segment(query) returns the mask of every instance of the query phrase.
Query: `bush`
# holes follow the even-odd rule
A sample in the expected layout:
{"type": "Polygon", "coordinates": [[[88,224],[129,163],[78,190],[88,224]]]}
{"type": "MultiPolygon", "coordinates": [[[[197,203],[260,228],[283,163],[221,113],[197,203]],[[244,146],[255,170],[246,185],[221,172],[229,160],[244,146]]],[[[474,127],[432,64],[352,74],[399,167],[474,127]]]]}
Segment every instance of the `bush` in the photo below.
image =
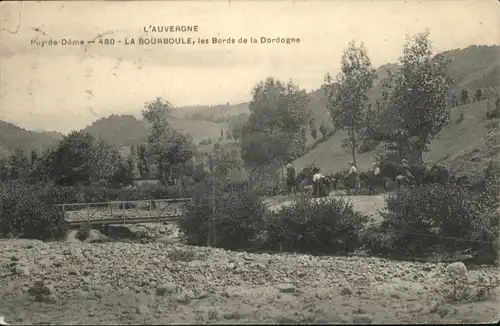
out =
{"type": "Polygon", "coordinates": [[[55,205],[49,191],[39,186],[30,186],[18,182],[14,183],[6,183],[0,184],[0,234],[4,236],[9,235],[16,237],[45,240],[57,240],[65,237],[68,228],[63,211],[55,205]]]}
{"type": "Polygon", "coordinates": [[[493,100],[488,100],[487,105],[486,119],[495,119],[500,118],[500,97],[497,97],[494,102],[494,106],[493,104],[493,100]]]}
{"type": "Polygon", "coordinates": [[[309,198],[302,198],[290,205],[283,207],[277,211],[270,213],[266,223],[267,235],[267,245],[270,249],[314,253],[318,254],[341,253],[346,253],[357,249],[360,245],[359,236],[369,217],[354,211],[351,203],[342,198],[337,199],[327,198],[313,201],[309,198]]]}
{"type": "Polygon", "coordinates": [[[75,237],[81,241],[84,241],[89,238],[91,229],[89,224],[87,223],[85,223],[81,225],[75,236],[77,236],[75,237]]]}
{"type": "Polygon", "coordinates": [[[358,150],[358,153],[362,154],[373,150],[377,148],[377,146],[381,143],[378,141],[367,138],[363,140],[358,150]]]}
{"type": "Polygon", "coordinates": [[[489,206],[478,200],[474,194],[464,187],[452,184],[445,185],[437,184],[433,184],[409,189],[402,189],[386,199],[388,212],[378,231],[387,235],[383,238],[375,237],[367,241],[367,245],[371,246],[372,251],[383,251],[377,253],[389,253],[412,256],[431,254],[438,250],[448,253],[469,249],[489,259],[496,259],[498,232],[498,214],[495,208],[489,206]],[[386,245],[380,245],[383,240],[386,245]]]}
{"type": "Polygon", "coordinates": [[[204,245],[208,243],[210,230],[215,235],[215,239],[211,239],[211,245],[218,247],[229,249],[246,248],[255,247],[262,229],[265,214],[267,210],[259,196],[253,191],[247,187],[225,191],[220,184],[215,184],[216,181],[212,180],[214,184],[214,191],[212,192],[212,184],[207,183],[202,187],[198,187],[192,198],[192,203],[188,204],[187,209],[187,215],[179,220],[179,226],[188,244],[197,245],[204,245]],[[215,203],[215,218],[212,218],[213,203],[215,203]],[[215,193],[215,199],[212,203],[212,193],[215,193]]]}

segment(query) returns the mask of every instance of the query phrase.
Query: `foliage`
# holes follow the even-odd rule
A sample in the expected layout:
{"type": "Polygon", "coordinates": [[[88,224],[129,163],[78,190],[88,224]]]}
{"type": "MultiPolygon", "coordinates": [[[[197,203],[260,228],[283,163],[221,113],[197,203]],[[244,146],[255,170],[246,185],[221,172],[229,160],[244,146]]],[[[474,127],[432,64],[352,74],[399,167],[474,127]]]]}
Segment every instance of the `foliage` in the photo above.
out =
{"type": "Polygon", "coordinates": [[[134,115],[119,115],[113,114],[109,116],[101,118],[95,121],[90,125],[82,130],[91,134],[96,139],[105,141],[105,142],[117,147],[126,146],[137,146],[147,141],[148,130],[147,126],[144,122],[139,120],[134,115]]]}
{"type": "Polygon", "coordinates": [[[249,105],[250,116],[243,129],[242,136],[242,157],[245,163],[250,166],[255,166],[266,164],[271,161],[283,162],[289,159],[293,152],[297,150],[293,146],[305,144],[305,127],[310,118],[307,109],[307,93],[291,82],[285,84],[272,78],[268,78],[263,82],[261,82],[254,87],[252,94],[252,100],[249,105]],[[270,144],[270,149],[262,151],[258,140],[264,140],[270,144]],[[296,142],[294,138],[303,138],[302,142],[296,142]],[[265,153],[263,158],[261,152],[265,153]]]}
{"type": "Polygon", "coordinates": [[[75,236],[77,236],[75,237],[81,241],[84,241],[89,238],[91,229],[89,224],[87,223],[81,225],[75,236]]]}
{"type": "Polygon", "coordinates": [[[484,204],[472,193],[465,188],[454,184],[431,184],[409,189],[402,189],[386,198],[388,213],[384,214],[385,218],[380,227],[380,231],[385,237],[387,242],[383,243],[384,239],[380,238],[368,240],[366,244],[374,251],[378,253],[391,253],[406,256],[418,256],[431,254],[437,251],[452,252],[469,249],[477,255],[491,259],[496,259],[499,215],[495,208],[484,204]]]}
{"type": "Polygon", "coordinates": [[[223,152],[221,153],[217,153],[210,157],[210,169],[213,176],[220,178],[226,178],[231,171],[241,168],[241,163],[238,159],[231,156],[230,153],[223,152]]]}
{"type": "Polygon", "coordinates": [[[231,249],[242,248],[248,248],[254,246],[263,224],[263,219],[266,212],[266,208],[260,198],[250,188],[236,189],[225,191],[223,185],[217,179],[212,179],[203,186],[197,189],[193,196],[193,202],[187,207],[188,212],[187,216],[180,219],[179,224],[180,229],[183,233],[188,244],[199,245],[204,245],[210,242],[213,246],[231,249]]]}
{"type": "Polygon", "coordinates": [[[244,140],[242,143],[242,158],[245,163],[250,166],[255,167],[272,164],[276,159],[276,154],[283,151],[281,142],[275,138],[263,132],[259,133],[253,133],[247,136],[244,136],[244,140]]]}
{"type": "Polygon", "coordinates": [[[361,143],[358,150],[358,153],[362,154],[363,153],[369,152],[375,149],[380,143],[381,142],[372,139],[366,138],[364,138],[361,143]]]}
{"type": "Polygon", "coordinates": [[[258,194],[262,196],[274,196],[279,194],[280,186],[280,172],[277,172],[279,166],[275,164],[266,165],[255,167],[250,169],[249,181],[252,188],[258,194]]]}
{"type": "Polygon", "coordinates": [[[500,199],[500,163],[495,160],[491,160],[488,165],[485,172],[484,177],[484,191],[481,197],[482,202],[487,205],[492,207],[496,207],[500,206],[499,197],[500,199]]]}
{"type": "Polygon", "coordinates": [[[171,110],[171,104],[167,101],[162,101],[159,97],[155,101],[146,103],[142,114],[145,120],[149,122],[151,127],[148,139],[149,149],[156,166],[159,179],[165,184],[167,184],[172,172],[173,165],[185,163],[193,157],[194,147],[191,137],[182,134],[172,129],[168,122],[171,110]]]}
{"type": "Polygon", "coordinates": [[[351,203],[342,198],[336,199],[329,198],[312,201],[308,197],[300,199],[289,206],[285,206],[275,212],[271,213],[266,223],[267,237],[267,246],[274,249],[279,249],[287,251],[294,251],[325,254],[350,252],[361,246],[358,237],[368,217],[360,213],[354,211],[351,203]]]}
{"type": "Polygon", "coordinates": [[[461,93],[461,103],[465,105],[466,104],[468,103],[468,90],[466,89],[462,89],[460,95],[461,93]]]}
{"type": "Polygon", "coordinates": [[[336,128],[347,131],[348,135],[343,147],[347,147],[352,151],[353,160],[356,164],[356,158],[355,151],[357,148],[365,126],[365,111],[364,102],[368,99],[366,95],[367,91],[372,87],[375,76],[367,51],[363,44],[357,48],[354,42],[351,42],[342,57],[341,66],[341,72],[337,78],[339,83],[335,83],[329,74],[326,75],[324,88],[326,93],[327,99],[326,104],[336,128]]]}
{"type": "Polygon", "coordinates": [[[138,161],[137,161],[139,173],[141,179],[147,179],[150,175],[150,158],[145,145],[141,145],[139,146],[138,157],[138,161]]]}
{"type": "Polygon", "coordinates": [[[404,49],[404,54],[400,59],[401,67],[397,74],[388,74],[388,79],[383,88],[382,93],[381,107],[383,111],[382,117],[373,123],[369,133],[371,138],[389,143],[395,142],[400,150],[400,155],[409,159],[410,163],[422,163],[422,153],[427,150],[427,146],[448,122],[450,117],[450,108],[447,103],[448,89],[452,81],[448,69],[450,59],[441,54],[433,56],[428,31],[407,39],[404,49]]]}
{"type": "Polygon", "coordinates": [[[317,137],[317,129],[311,129],[311,136],[312,136],[315,141],[317,137]]]}
{"type": "Polygon", "coordinates": [[[53,158],[53,162],[47,162],[55,164],[53,166],[52,175],[57,184],[66,185],[74,185],[80,183],[87,184],[91,182],[93,174],[92,164],[95,162],[88,158],[92,158],[94,154],[94,138],[88,133],[81,131],[73,131],[61,140],[58,147],[55,151],[53,158]]]}
{"type": "Polygon", "coordinates": [[[61,239],[66,235],[67,229],[67,225],[64,214],[60,208],[56,206],[52,196],[50,195],[50,190],[39,186],[28,186],[19,182],[8,182],[4,183],[0,183],[0,235],[5,236],[10,235],[16,237],[45,240],[61,239]]]}
{"type": "Polygon", "coordinates": [[[479,101],[483,99],[482,92],[482,91],[480,88],[476,90],[474,97],[475,101],[479,101]]]}
{"type": "Polygon", "coordinates": [[[496,97],[496,98],[493,106],[493,100],[491,99],[487,101],[487,109],[486,118],[489,119],[496,119],[500,118],[500,97],[496,97]]]}
{"type": "Polygon", "coordinates": [[[323,139],[325,139],[326,138],[328,133],[328,128],[326,124],[322,123],[319,128],[321,134],[323,139]]]}
{"type": "Polygon", "coordinates": [[[92,180],[95,181],[103,180],[112,181],[114,176],[116,172],[116,162],[120,162],[121,158],[118,148],[106,142],[101,140],[94,145],[92,165],[92,180]]]}

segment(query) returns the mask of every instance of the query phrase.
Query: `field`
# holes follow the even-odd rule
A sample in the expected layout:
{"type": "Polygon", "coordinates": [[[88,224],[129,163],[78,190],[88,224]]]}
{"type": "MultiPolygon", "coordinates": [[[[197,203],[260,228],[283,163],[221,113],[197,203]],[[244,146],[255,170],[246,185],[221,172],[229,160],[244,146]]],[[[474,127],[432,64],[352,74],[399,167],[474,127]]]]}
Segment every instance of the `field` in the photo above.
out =
{"type": "MultiPolygon", "coordinates": [[[[421,263],[396,261],[358,256],[348,257],[319,257],[295,254],[265,253],[257,254],[181,245],[173,225],[146,225],[126,226],[133,234],[138,230],[145,231],[150,242],[139,244],[129,239],[118,239],[93,231],[90,239],[83,242],[76,239],[73,231],[64,242],[43,242],[32,240],[1,240],[2,250],[0,256],[0,285],[3,290],[0,295],[0,312],[10,324],[86,324],[245,323],[440,323],[484,322],[493,319],[498,313],[498,290],[488,300],[452,303],[443,300],[449,278],[446,263],[421,263]],[[43,281],[49,293],[42,302],[34,302],[29,290],[36,281],[43,281]]],[[[384,196],[352,196],[355,209],[374,214],[384,206],[384,196]]],[[[469,282],[498,273],[498,268],[484,266],[468,271],[469,282]]],[[[269,207],[286,204],[286,198],[279,197],[266,200],[269,207]]]]}

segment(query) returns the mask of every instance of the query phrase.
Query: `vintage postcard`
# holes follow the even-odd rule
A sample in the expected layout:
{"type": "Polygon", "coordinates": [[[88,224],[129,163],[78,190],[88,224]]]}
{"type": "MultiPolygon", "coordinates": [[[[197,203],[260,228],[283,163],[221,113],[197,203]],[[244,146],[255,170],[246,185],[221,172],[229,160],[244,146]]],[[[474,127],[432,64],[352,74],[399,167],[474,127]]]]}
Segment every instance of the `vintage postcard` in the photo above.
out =
{"type": "Polygon", "coordinates": [[[30,324],[305,323],[474,323],[498,321],[499,204],[500,194],[500,3],[494,0],[216,1],[13,1],[0,3],[0,296],[0,325],[30,324]]]}

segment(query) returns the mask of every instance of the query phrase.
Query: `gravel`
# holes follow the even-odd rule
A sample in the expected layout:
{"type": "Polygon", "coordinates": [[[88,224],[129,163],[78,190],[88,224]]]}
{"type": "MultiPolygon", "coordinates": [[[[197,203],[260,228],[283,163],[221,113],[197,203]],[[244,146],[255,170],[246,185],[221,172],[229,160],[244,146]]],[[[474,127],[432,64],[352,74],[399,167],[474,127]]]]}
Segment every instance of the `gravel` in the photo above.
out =
{"type": "Polygon", "coordinates": [[[485,321],[497,314],[498,298],[453,305],[445,302],[444,295],[451,269],[461,274],[467,273],[469,281],[498,274],[498,268],[484,267],[466,271],[460,262],[453,267],[442,264],[400,262],[368,257],[316,257],[299,254],[257,254],[187,246],[160,241],[145,244],[117,242],[93,243],[74,241],[47,243],[29,240],[0,241],[0,285],[4,291],[0,295],[0,316],[5,316],[7,323],[117,323],[121,324],[185,322],[189,323],[254,322],[332,323],[459,322],[485,321]],[[41,281],[46,288],[43,302],[34,302],[32,286],[41,281]]]}

